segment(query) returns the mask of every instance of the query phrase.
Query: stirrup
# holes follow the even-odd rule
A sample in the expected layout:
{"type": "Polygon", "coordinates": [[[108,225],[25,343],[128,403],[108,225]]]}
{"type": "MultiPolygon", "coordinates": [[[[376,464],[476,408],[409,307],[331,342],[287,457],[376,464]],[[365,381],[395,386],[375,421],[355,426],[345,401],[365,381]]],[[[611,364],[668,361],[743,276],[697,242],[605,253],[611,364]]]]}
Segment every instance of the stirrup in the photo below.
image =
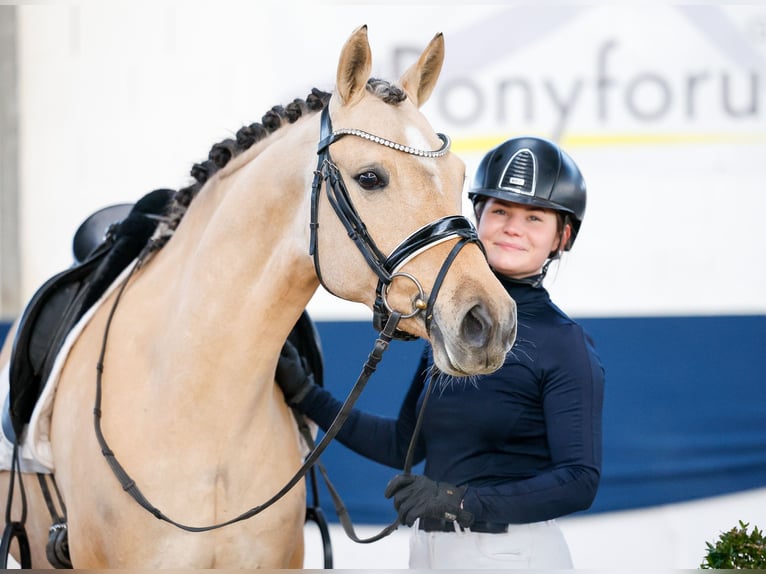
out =
{"type": "Polygon", "coordinates": [[[46,555],[50,563],[54,568],[61,569],[72,569],[72,565],[68,545],[68,534],[66,522],[56,522],[49,528],[49,537],[46,546],[46,555]]]}

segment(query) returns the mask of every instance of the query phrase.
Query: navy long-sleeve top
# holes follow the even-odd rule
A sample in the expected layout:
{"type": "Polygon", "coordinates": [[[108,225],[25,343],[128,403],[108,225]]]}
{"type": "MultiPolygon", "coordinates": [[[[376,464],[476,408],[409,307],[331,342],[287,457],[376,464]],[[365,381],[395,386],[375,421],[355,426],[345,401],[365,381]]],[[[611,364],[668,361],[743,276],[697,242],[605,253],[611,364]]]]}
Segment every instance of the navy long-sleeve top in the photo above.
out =
{"type": "MultiPolygon", "coordinates": [[[[601,466],[601,438],[604,371],[590,339],[580,326],[554,305],[545,289],[497,275],[517,304],[518,324],[517,339],[503,366],[496,372],[467,381],[437,374],[427,405],[416,450],[415,464],[425,459],[424,474],[434,480],[468,487],[462,504],[478,521],[528,523],[551,519],[589,508],[597,492],[601,466]]],[[[336,439],[362,456],[401,470],[433,365],[429,345],[426,349],[396,419],[373,415],[354,408],[336,439]]],[[[297,407],[326,431],[343,404],[324,389],[315,387],[297,407]]]]}

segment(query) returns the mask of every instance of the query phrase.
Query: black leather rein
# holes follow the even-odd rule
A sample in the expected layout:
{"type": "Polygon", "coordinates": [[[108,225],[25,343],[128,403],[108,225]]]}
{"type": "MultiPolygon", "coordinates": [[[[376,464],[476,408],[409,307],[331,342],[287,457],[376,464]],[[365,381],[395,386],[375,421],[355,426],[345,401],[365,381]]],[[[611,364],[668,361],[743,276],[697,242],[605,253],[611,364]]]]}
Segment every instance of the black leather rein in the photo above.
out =
{"type": "MultiPolygon", "coordinates": [[[[93,415],[95,434],[103,455],[124,490],[141,506],[157,518],[188,532],[202,532],[217,529],[255,516],[278,501],[304,477],[339,431],[393,338],[405,338],[410,337],[396,329],[401,319],[424,313],[425,327],[429,328],[435,300],[443,279],[460,250],[470,242],[481,246],[476,230],[469,220],[461,216],[449,216],[433,221],[409,236],[387,257],[378,249],[353,205],[339,171],[329,156],[329,146],[342,136],[355,135],[404,152],[425,157],[442,157],[449,149],[449,138],[439,133],[444,145],[439,150],[431,151],[416,150],[361,131],[347,129],[332,133],[329,115],[326,106],[322,113],[320,142],[318,147],[319,161],[312,188],[311,223],[311,251],[318,276],[323,285],[319,262],[317,238],[318,229],[317,206],[322,180],[326,181],[328,198],[343,225],[379,279],[374,310],[376,327],[380,332],[357,380],[338,414],[320,441],[312,450],[296,473],[281,489],[265,502],[229,520],[209,526],[191,526],[176,522],[150,503],[118,460],[108,444],[101,428],[102,383],[108,335],[120,300],[133,275],[160,246],[150,241],[120,286],[107,319],[97,366],[96,393],[93,415]],[[396,271],[407,262],[425,249],[454,238],[459,238],[441,267],[427,302],[421,284],[411,275],[396,271]],[[412,313],[405,315],[389,307],[386,298],[388,288],[396,276],[406,277],[417,285],[421,299],[415,302],[412,313]]],[[[385,536],[396,528],[396,521],[378,535],[366,540],[357,539],[349,523],[342,517],[344,528],[356,542],[369,542],[385,536]]],[[[420,417],[407,453],[404,471],[409,473],[420,424],[420,417]]]]}
{"type": "MultiPolygon", "coordinates": [[[[279,500],[301,480],[302,480],[340,430],[370,377],[374,372],[385,351],[388,347],[401,315],[397,312],[392,313],[384,329],[379,335],[358,379],[338,414],[319,443],[315,446],[291,479],[276,493],[265,502],[227,521],[207,526],[191,526],[180,523],[170,518],[148,500],[118,460],[108,444],[101,428],[102,409],[101,411],[104,364],[109,330],[120,300],[133,274],[140,266],[144,258],[152,249],[150,244],[141,255],[120,286],[107,319],[97,367],[96,394],[93,415],[95,434],[103,455],[124,490],[142,507],[157,518],[188,532],[203,532],[213,530],[248,519],[267,509],[279,500]]],[[[411,450],[417,436],[413,436],[411,450]]]]}

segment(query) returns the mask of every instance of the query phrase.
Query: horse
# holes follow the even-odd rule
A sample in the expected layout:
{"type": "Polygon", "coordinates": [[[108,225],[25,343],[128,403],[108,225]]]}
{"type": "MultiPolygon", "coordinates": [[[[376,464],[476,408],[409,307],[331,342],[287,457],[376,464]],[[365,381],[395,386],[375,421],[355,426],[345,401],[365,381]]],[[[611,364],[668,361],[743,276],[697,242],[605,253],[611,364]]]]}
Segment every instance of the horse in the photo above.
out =
{"type": "MultiPolygon", "coordinates": [[[[431,341],[437,369],[459,378],[490,372],[500,367],[515,338],[515,305],[488,266],[472,224],[460,215],[466,164],[449,150],[449,138],[435,132],[419,109],[434,90],[444,59],[444,37],[438,33],[396,83],[372,77],[367,26],[361,26],[343,43],[332,92],[314,89],[308,97],[270,109],[260,122],[243,127],[234,138],[215,144],[207,161],[194,165],[192,185],[178,190],[152,237],[149,255],[135,264],[120,286],[105,295],[73,343],[60,370],[50,422],[50,440],[56,484],[66,510],[69,555],[74,568],[301,568],[304,553],[305,485],[301,480],[275,503],[246,520],[199,532],[193,528],[230,521],[244,510],[267,500],[295,475],[306,453],[290,410],[273,378],[283,344],[320,284],[337,297],[367,305],[385,325],[396,315],[398,333],[431,341]],[[110,451],[150,502],[188,530],[159,519],[131,498],[112,470],[93,429],[96,416],[110,451]]],[[[26,527],[34,568],[47,568],[45,549],[51,519],[33,474],[22,473],[26,486],[26,527]]],[[[0,359],[8,361],[11,331],[0,359]]],[[[13,514],[20,512],[19,496],[14,497],[13,514]]],[[[10,472],[0,477],[7,492],[10,472]]]]}

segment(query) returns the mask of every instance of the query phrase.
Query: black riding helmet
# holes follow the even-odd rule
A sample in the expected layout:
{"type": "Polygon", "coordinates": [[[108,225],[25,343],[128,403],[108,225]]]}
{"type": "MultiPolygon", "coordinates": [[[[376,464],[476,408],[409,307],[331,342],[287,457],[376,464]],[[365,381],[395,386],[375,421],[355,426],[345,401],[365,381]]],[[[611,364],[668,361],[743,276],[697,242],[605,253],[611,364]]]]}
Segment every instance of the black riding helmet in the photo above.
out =
{"type": "Polygon", "coordinates": [[[552,142],[541,138],[528,136],[510,139],[489,151],[480,162],[468,195],[476,209],[478,203],[489,197],[556,210],[567,215],[572,227],[572,233],[565,250],[569,250],[574,242],[584,216],[586,205],[586,186],[582,174],[572,158],[552,142]]]}

